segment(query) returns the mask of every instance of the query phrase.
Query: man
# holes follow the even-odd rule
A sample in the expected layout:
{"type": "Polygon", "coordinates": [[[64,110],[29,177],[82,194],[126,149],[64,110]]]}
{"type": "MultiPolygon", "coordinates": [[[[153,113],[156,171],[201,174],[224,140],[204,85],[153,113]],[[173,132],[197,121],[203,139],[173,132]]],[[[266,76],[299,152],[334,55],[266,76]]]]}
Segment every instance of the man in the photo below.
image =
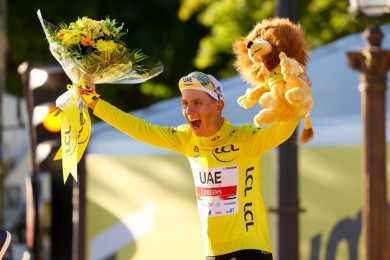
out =
{"type": "MultiPolygon", "coordinates": [[[[288,139],[296,128],[298,122],[278,122],[263,128],[248,124],[241,126],[233,126],[222,114],[224,103],[224,93],[221,85],[213,76],[198,72],[194,72],[180,79],[179,86],[182,96],[182,112],[188,123],[177,127],[163,127],[149,124],[144,120],[133,116],[122,111],[99,99],[97,94],[93,91],[82,96],[93,110],[94,114],[121,131],[143,142],[177,152],[185,156],[189,159],[192,169],[204,241],[206,260],[223,260],[272,259],[272,251],[268,229],[265,209],[260,191],[261,185],[260,155],[288,139]]],[[[86,84],[93,89],[94,84],[86,84]]]]}
{"type": "Polygon", "coordinates": [[[4,259],[3,258],[10,244],[11,240],[11,235],[8,231],[0,229],[0,259],[4,259]]]}

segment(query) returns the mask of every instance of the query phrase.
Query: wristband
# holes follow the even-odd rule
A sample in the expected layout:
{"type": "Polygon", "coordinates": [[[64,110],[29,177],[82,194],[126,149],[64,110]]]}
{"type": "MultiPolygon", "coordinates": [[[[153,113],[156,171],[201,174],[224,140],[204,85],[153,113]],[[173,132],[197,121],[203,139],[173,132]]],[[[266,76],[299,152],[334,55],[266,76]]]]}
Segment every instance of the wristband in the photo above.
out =
{"type": "Polygon", "coordinates": [[[95,92],[96,91],[92,89],[87,87],[88,86],[79,86],[79,93],[82,99],[88,104],[92,103],[100,97],[100,95],[95,92]]]}

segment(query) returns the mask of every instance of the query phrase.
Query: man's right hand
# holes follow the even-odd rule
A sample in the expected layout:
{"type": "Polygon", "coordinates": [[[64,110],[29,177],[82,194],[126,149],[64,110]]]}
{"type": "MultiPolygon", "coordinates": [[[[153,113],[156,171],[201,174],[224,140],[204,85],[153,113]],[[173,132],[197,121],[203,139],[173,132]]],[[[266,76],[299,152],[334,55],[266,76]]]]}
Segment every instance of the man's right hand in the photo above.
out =
{"type": "Polygon", "coordinates": [[[96,87],[94,83],[86,81],[85,82],[85,86],[83,86],[79,89],[79,93],[81,97],[88,105],[91,109],[94,109],[99,99],[100,95],[95,92],[96,87]]]}
{"type": "Polygon", "coordinates": [[[85,86],[95,91],[96,91],[96,85],[94,83],[87,81],[85,81],[85,86]]]}

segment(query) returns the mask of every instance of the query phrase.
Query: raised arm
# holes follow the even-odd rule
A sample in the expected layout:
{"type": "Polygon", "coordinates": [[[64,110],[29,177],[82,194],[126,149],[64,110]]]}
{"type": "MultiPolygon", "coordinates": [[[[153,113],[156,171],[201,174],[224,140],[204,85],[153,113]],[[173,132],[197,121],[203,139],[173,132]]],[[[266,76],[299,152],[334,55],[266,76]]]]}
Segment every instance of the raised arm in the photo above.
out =
{"type": "Polygon", "coordinates": [[[262,154],[286,141],[292,134],[298,125],[298,121],[291,122],[277,122],[269,125],[263,128],[251,129],[251,133],[247,135],[249,139],[246,141],[251,144],[249,151],[254,155],[258,155],[262,154]]]}
{"type": "Polygon", "coordinates": [[[112,126],[132,137],[138,140],[149,144],[155,146],[181,153],[185,151],[183,149],[188,132],[188,129],[185,125],[177,128],[173,127],[165,127],[151,124],[142,119],[127,113],[113,106],[100,98],[100,97],[95,91],[95,85],[89,82],[86,92],[81,94],[82,98],[87,102],[89,107],[94,110],[94,114],[112,126]]]}

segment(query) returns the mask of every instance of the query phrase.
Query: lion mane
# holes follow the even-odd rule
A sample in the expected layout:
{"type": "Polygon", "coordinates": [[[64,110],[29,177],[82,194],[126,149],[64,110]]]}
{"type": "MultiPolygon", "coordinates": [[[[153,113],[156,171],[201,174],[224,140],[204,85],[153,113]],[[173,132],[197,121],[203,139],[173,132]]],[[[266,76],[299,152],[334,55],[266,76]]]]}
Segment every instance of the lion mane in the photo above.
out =
{"type": "Polygon", "coordinates": [[[233,53],[237,56],[234,65],[235,67],[243,79],[245,81],[255,86],[264,83],[264,76],[268,74],[276,67],[280,64],[279,53],[284,52],[287,56],[296,60],[305,68],[308,59],[307,50],[307,45],[302,27],[298,24],[294,24],[288,18],[271,18],[257,22],[249,34],[233,44],[233,53]],[[257,37],[261,37],[271,43],[272,47],[272,52],[264,56],[264,61],[260,62],[254,63],[248,58],[247,45],[249,41],[254,41],[257,37]]]}

